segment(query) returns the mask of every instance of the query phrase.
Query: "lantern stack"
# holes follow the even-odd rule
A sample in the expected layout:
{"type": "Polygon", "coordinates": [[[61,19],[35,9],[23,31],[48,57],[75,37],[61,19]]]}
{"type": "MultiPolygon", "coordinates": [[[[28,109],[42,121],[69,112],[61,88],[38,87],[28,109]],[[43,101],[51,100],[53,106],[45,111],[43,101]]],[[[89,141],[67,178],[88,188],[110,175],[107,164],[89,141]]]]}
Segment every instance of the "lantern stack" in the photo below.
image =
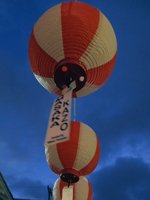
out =
{"type": "Polygon", "coordinates": [[[117,43],[114,31],[110,23],[101,11],[90,5],[80,2],[63,2],[51,8],[44,13],[35,24],[31,33],[29,44],[29,57],[32,70],[35,77],[42,86],[51,93],[59,95],[52,107],[45,143],[45,152],[48,165],[52,171],[61,177],[55,183],[53,191],[53,200],[92,200],[92,190],[91,185],[85,176],[93,172],[98,163],[100,155],[100,145],[96,133],[87,125],[81,122],[71,121],[71,97],[75,98],[87,95],[95,91],[104,84],[111,74],[116,61],[117,49],[117,43]]]}

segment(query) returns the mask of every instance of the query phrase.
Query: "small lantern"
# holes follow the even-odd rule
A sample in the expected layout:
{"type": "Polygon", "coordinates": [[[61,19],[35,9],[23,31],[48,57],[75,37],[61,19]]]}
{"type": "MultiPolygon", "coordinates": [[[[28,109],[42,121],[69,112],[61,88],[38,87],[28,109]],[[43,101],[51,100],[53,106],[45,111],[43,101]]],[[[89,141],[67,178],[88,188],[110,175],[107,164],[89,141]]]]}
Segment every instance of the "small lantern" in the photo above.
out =
{"type": "Polygon", "coordinates": [[[53,145],[46,144],[45,147],[46,156],[48,164],[53,171],[61,176],[62,180],[68,183],[71,183],[76,182],[79,180],[79,176],[83,176],[88,174],[92,172],[96,167],[98,163],[100,154],[100,147],[98,139],[94,131],[88,126],[83,123],[79,122],[74,122],[74,120],[71,124],[70,133],[70,137],[69,141],[62,142],[57,144],[51,144],[53,145]]]}
{"type": "Polygon", "coordinates": [[[92,200],[92,188],[90,183],[87,179],[87,178],[81,176],[78,182],[74,184],[71,184],[68,188],[67,183],[63,182],[61,179],[57,179],[54,185],[53,192],[53,200],[92,200]]]}

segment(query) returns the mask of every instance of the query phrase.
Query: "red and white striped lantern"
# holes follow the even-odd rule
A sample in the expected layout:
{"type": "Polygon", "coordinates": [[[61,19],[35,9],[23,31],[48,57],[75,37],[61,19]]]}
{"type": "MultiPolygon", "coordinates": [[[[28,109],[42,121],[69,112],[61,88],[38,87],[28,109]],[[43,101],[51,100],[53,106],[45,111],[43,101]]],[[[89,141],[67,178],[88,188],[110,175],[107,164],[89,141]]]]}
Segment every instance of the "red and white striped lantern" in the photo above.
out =
{"type": "Polygon", "coordinates": [[[96,167],[98,163],[100,155],[100,147],[98,139],[94,131],[88,126],[83,123],[79,122],[71,122],[70,135],[70,140],[56,144],[46,144],[45,147],[46,156],[49,167],[56,173],[60,175],[63,180],[69,183],[78,181],[78,178],[81,174],[82,176],[90,174],[96,167]],[[65,179],[70,179],[66,181],[65,179]],[[72,175],[72,177],[69,176],[72,175]]]}
{"type": "Polygon", "coordinates": [[[116,60],[117,44],[115,34],[110,23],[103,13],[90,5],[80,2],[65,2],[55,6],[47,11],[39,18],[32,31],[29,44],[29,54],[32,70],[36,78],[41,84],[45,88],[50,92],[58,94],[62,94],[62,89],[64,85],[69,85],[71,81],[75,81],[77,86],[73,93],[73,97],[85,96],[101,87],[111,74],[116,60]]]}
{"type": "Polygon", "coordinates": [[[87,179],[87,178],[81,176],[79,181],[77,183],[73,184],[70,185],[68,189],[67,183],[63,182],[61,179],[57,179],[54,185],[53,192],[53,200],[92,200],[92,188],[90,183],[87,179]],[[72,191],[72,192],[70,191],[71,189],[72,191]],[[67,197],[67,198],[64,197],[68,196],[67,197]]]}

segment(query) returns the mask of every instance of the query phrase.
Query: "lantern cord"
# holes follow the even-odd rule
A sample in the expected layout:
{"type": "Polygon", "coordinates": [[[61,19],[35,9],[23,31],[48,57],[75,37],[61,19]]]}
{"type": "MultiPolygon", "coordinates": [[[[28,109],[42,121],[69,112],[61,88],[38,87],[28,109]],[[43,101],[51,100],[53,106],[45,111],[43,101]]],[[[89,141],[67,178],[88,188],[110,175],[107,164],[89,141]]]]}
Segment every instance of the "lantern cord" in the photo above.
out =
{"type": "Polygon", "coordinates": [[[68,183],[68,189],[70,185],[70,180],[68,183]]]}
{"type": "Polygon", "coordinates": [[[76,98],[73,98],[73,121],[76,121],[76,98]]]}

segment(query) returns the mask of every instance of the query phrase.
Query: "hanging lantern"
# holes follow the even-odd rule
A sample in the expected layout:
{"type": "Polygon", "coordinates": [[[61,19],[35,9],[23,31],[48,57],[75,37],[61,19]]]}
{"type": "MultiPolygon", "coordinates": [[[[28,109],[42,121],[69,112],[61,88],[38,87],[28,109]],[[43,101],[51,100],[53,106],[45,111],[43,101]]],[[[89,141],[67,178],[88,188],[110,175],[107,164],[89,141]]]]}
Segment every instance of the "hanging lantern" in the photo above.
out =
{"type": "Polygon", "coordinates": [[[70,133],[70,137],[69,141],[67,141],[55,144],[46,144],[45,147],[46,156],[48,164],[52,170],[56,173],[60,175],[62,180],[69,183],[77,182],[79,180],[79,176],[82,175],[86,175],[92,172],[95,168],[97,166],[100,154],[100,148],[98,139],[94,131],[88,126],[80,122],[71,122],[70,133]]]}
{"type": "Polygon", "coordinates": [[[32,31],[29,44],[29,54],[32,70],[36,78],[44,88],[53,93],[62,94],[62,90],[64,86],[69,86],[72,81],[76,81],[76,87],[73,93],[73,97],[85,96],[95,91],[104,84],[112,72],[116,60],[117,44],[115,35],[112,26],[106,17],[97,9],[87,4],[80,2],[65,2],[55,6],[47,11],[39,18],[32,31]]]}
{"type": "Polygon", "coordinates": [[[73,184],[71,184],[68,188],[67,183],[63,182],[61,179],[57,179],[54,185],[53,192],[53,200],[92,200],[92,188],[90,183],[87,179],[87,178],[81,176],[79,181],[77,183],[73,184]]]}

